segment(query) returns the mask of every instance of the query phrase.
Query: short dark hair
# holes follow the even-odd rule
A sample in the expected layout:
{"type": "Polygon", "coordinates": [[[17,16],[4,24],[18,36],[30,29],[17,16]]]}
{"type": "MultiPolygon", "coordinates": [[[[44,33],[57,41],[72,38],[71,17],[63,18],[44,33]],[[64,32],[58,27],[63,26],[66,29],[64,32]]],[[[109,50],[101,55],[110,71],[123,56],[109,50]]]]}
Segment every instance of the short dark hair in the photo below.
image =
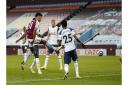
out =
{"type": "Polygon", "coordinates": [[[37,13],[36,12],[35,17],[39,16],[43,16],[42,15],[41,13],[37,13]]]}
{"type": "Polygon", "coordinates": [[[63,21],[62,21],[61,25],[62,23],[62,27],[67,27],[67,21],[65,20],[63,21]]]}

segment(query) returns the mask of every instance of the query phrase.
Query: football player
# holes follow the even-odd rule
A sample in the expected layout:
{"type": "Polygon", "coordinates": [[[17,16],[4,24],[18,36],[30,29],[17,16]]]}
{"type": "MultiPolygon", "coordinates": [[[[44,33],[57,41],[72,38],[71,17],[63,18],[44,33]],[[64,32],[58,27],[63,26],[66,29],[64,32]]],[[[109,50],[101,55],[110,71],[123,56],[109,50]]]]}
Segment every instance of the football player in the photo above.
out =
{"type": "Polygon", "coordinates": [[[79,43],[83,44],[81,45],[84,46],[84,44],[80,42],[80,41],[77,37],[75,31],[74,33],[74,29],[73,31],[72,29],[67,27],[67,21],[64,20],[62,23],[62,26],[63,30],[61,31],[61,35],[59,37],[58,43],[61,44],[62,42],[62,48],[64,48],[64,70],[65,72],[64,79],[66,79],[69,72],[69,65],[71,61],[71,58],[74,62],[74,66],[76,74],[76,78],[81,78],[79,74],[78,61],[78,57],[76,51],[76,47],[74,41],[74,37],[79,43]]]}
{"type": "Polygon", "coordinates": [[[51,20],[51,25],[48,29],[48,34],[47,41],[46,39],[48,51],[46,55],[44,65],[40,68],[43,69],[47,69],[48,62],[50,57],[50,53],[51,55],[55,50],[56,55],[57,53],[58,59],[58,60],[60,68],[58,69],[62,70],[63,68],[62,63],[62,59],[60,53],[60,51],[55,49],[59,49],[57,48],[59,47],[57,42],[58,36],[58,32],[59,28],[57,27],[54,19],[51,20]]]}

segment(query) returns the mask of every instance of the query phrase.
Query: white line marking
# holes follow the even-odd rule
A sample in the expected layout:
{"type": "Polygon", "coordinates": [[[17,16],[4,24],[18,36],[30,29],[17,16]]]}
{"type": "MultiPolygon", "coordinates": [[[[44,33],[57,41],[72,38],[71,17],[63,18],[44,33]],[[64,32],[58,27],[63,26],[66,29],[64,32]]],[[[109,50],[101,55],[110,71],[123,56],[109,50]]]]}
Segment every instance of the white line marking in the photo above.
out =
{"type": "MultiPolygon", "coordinates": [[[[11,84],[21,83],[32,82],[45,81],[58,80],[63,80],[63,78],[50,78],[52,79],[48,78],[50,79],[40,79],[32,80],[20,81],[8,82],[6,83],[11,84]]],[[[122,75],[120,74],[112,74],[108,75],[100,75],[88,76],[84,76],[81,78],[85,78],[96,77],[108,77],[122,75]]],[[[75,79],[75,77],[68,77],[68,79],[75,79]]]]}

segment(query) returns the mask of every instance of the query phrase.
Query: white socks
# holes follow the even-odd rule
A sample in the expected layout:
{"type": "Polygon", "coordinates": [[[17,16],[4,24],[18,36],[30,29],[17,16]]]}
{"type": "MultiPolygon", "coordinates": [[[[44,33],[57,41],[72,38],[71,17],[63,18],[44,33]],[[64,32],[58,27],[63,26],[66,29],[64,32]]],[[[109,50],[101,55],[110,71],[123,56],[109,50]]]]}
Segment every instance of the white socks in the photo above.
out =
{"type": "Polygon", "coordinates": [[[32,53],[33,52],[29,51],[25,53],[24,54],[24,63],[26,63],[32,53]]]}
{"type": "Polygon", "coordinates": [[[63,68],[62,63],[62,59],[60,55],[59,54],[58,59],[60,67],[60,70],[64,69],[63,68]]]}
{"type": "Polygon", "coordinates": [[[25,64],[28,58],[27,57],[27,53],[24,53],[24,62],[25,64]]]}
{"type": "Polygon", "coordinates": [[[69,72],[69,65],[68,64],[64,64],[65,75],[66,74],[69,72]]]}
{"type": "Polygon", "coordinates": [[[40,67],[39,58],[35,58],[37,69],[40,70],[40,67]]]}
{"type": "Polygon", "coordinates": [[[78,63],[76,60],[74,63],[74,66],[77,78],[79,76],[79,72],[78,63]]]}
{"type": "Polygon", "coordinates": [[[34,69],[35,63],[38,71],[38,74],[42,74],[41,69],[40,71],[40,67],[39,58],[35,58],[32,63],[30,67],[31,72],[34,73],[35,73],[33,67],[34,69]]]}
{"type": "Polygon", "coordinates": [[[38,74],[42,74],[41,70],[40,69],[40,65],[39,58],[35,58],[37,68],[38,72],[38,74]]]}
{"type": "MultiPolygon", "coordinates": [[[[49,58],[51,56],[47,55],[46,56],[43,67],[44,68],[46,69],[48,64],[49,58]]],[[[58,61],[60,66],[60,70],[64,69],[63,68],[62,61],[62,59],[60,55],[58,57],[58,61]]]]}
{"type": "MultiPolygon", "coordinates": [[[[75,73],[76,71],[76,77],[80,77],[79,74],[78,62],[76,60],[74,63],[75,73]]],[[[64,67],[65,74],[69,72],[69,65],[67,64],[65,64],[64,67]]]]}
{"type": "Polygon", "coordinates": [[[47,55],[46,54],[45,62],[43,67],[46,68],[47,68],[48,60],[49,60],[49,56],[47,55]]]}
{"type": "Polygon", "coordinates": [[[34,59],[30,67],[31,68],[33,68],[36,63],[36,60],[34,59]]]}

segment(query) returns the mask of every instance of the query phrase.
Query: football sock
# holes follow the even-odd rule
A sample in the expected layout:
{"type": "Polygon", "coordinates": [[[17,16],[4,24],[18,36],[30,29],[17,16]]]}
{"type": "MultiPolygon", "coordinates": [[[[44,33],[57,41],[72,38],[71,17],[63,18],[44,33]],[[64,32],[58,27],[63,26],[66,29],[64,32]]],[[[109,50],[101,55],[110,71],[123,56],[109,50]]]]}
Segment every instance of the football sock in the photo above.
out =
{"type": "Polygon", "coordinates": [[[33,68],[36,63],[36,60],[34,59],[30,67],[31,68],[33,68]]]}
{"type": "Polygon", "coordinates": [[[45,62],[43,67],[46,68],[47,68],[47,66],[49,59],[49,57],[50,56],[46,55],[45,62]]]}
{"type": "Polygon", "coordinates": [[[80,76],[79,75],[78,63],[76,60],[74,63],[75,73],[76,71],[76,76],[80,76]]]}
{"type": "Polygon", "coordinates": [[[24,65],[32,53],[31,51],[26,52],[28,53],[24,53],[24,65]]]}
{"type": "Polygon", "coordinates": [[[27,53],[24,53],[24,64],[25,64],[28,58],[28,57],[27,53]]]}
{"type": "Polygon", "coordinates": [[[36,64],[38,72],[38,74],[42,74],[41,70],[40,69],[40,65],[39,58],[34,59],[36,60],[36,64]]]}
{"type": "Polygon", "coordinates": [[[35,59],[36,63],[37,69],[40,70],[40,67],[39,58],[37,58],[35,59]]]}
{"type": "Polygon", "coordinates": [[[60,67],[60,70],[64,69],[63,68],[62,63],[62,59],[60,55],[59,54],[58,59],[60,67]]]}
{"type": "Polygon", "coordinates": [[[68,73],[69,72],[69,68],[68,64],[65,64],[64,67],[65,73],[68,73]]]}

